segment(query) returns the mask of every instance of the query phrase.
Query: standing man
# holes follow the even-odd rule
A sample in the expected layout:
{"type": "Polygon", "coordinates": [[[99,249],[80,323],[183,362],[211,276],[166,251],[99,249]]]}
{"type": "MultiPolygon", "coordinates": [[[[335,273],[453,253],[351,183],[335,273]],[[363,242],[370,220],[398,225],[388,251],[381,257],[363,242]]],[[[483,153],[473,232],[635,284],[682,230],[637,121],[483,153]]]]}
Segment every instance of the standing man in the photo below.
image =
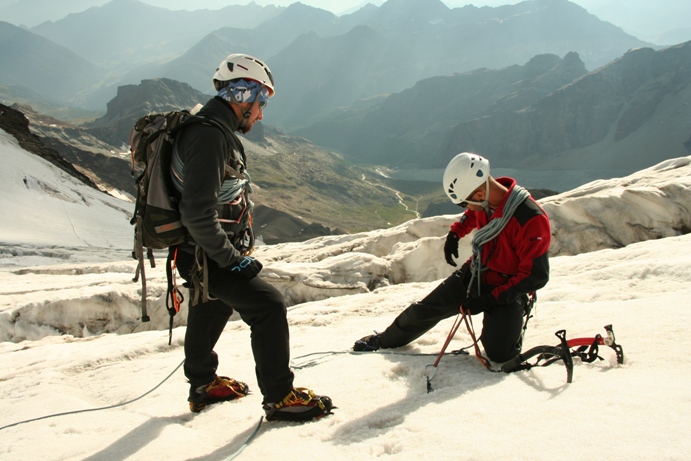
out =
{"type": "Polygon", "coordinates": [[[213,83],[218,93],[196,115],[211,121],[189,125],[177,136],[172,159],[172,180],[181,195],[179,208],[182,222],[188,233],[188,241],[170,252],[176,254],[176,266],[190,286],[190,304],[185,343],[185,374],[190,383],[189,402],[191,411],[198,412],[210,404],[236,399],[248,394],[248,384],[217,374],[218,358],[214,348],[234,309],[250,327],[252,350],[256,366],[255,370],[267,420],[306,421],[329,414],[333,406],[330,397],[316,395],[312,390],[293,387],[294,376],[289,367],[289,331],[286,308],[282,293],[258,276],[263,265],[251,256],[254,240],[250,215],[253,205],[249,198],[251,188],[244,148],[234,132],[246,133],[261,119],[268,101],[275,93],[272,75],[267,65],[260,60],[246,54],[231,54],[223,60],[213,76],[213,83]]]}
{"type": "Polygon", "coordinates": [[[458,258],[458,241],[473,230],[478,229],[472,242],[473,254],[471,258],[422,300],[414,303],[404,310],[383,333],[367,336],[355,342],[354,351],[374,351],[380,348],[393,348],[405,345],[420,337],[443,319],[456,315],[462,307],[467,314],[474,315],[484,312],[481,342],[489,359],[495,362],[505,362],[519,354],[521,349],[523,318],[528,300],[527,294],[545,286],[549,278],[548,250],[551,239],[549,219],[544,211],[514,179],[505,177],[495,179],[490,174],[490,165],[487,159],[473,153],[461,153],[452,159],[444,172],[443,187],[451,201],[466,210],[452,226],[444,246],[445,259],[450,265],[457,266],[454,258],[458,258]]]}

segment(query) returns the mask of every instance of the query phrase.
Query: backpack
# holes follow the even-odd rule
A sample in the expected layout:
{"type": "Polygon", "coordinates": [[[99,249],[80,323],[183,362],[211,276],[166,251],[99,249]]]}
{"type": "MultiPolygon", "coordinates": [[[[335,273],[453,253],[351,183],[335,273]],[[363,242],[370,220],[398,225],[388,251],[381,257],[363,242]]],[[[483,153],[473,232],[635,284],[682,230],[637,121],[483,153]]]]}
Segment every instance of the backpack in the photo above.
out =
{"type": "MultiPolygon", "coordinates": [[[[142,311],[141,322],[151,321],[147,311],[144,254],[145,247],[151,267],[155,268],[154,249],[164,249],[185,243],[187,232],[182,223],[178,207],[180,195],[172,184],[171,173],[171,161],[175,137],[183,127],[195,123],[205,123],[220,128],[228,138],[231,131],[223,122],[210,118],[195,115],[201,104],[190,110],[171,111],[166,113],[150,113],[139,118],[132,129],[130,136],[130,145],[132,160],[132,176],[139,169],[143,170],[135,180],[137,191],[134,214],[130,222],[134,227],[134,247],[131,256],[139,262],[133,279],[135,283],[141,275],[142,291],[141,307],[142,311]]],[[[169,257],[167,270],[168,288],[166,299],[166,307],[170,315],[170,330],[172,335],[173,318],[180,308],[183,298],[174,281],[174,271],[169,257]]]]}

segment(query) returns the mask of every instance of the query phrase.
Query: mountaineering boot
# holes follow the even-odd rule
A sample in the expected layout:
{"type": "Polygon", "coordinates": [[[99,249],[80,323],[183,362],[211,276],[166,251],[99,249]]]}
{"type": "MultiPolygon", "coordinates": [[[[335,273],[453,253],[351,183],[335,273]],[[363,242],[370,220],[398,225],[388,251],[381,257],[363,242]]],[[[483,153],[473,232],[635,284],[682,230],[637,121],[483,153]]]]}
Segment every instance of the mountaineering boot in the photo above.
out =
{"type": "Polygon", "coordinates": [[[366,336],[358,340],[354,343],[353,350],[358,352],[363,351],[377,351],[381,346],[381,334],[377,333],[373,335],[366,336]]]}
{"type": "Polygon", "coordinates": [[[266,421],[307,421],[320,418],[331,413],[333,406],[331,399],[326,396],[315,395],[312,390],[305,388],[293,388],[289,394],[280,402],[276,403],[268,403],[263,406],[266,413],[266,421]]]}
{"type": "Polygon", "coordinates": [[[207,405],[219,402],[233,400],[246,396],[250,392],[247,384],[235,380],[227,377],[216,377],[214,381],[208,384],[200,386],[192,390],[188,399],[191,412],[201,412],[207,405]]]}

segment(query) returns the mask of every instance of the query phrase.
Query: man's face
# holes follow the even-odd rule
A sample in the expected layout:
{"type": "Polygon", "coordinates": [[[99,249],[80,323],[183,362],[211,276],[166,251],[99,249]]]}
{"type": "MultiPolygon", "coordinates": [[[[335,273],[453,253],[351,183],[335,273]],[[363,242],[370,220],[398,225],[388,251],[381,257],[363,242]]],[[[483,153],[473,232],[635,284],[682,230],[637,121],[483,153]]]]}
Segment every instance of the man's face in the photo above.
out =
{"type": "Polygon", "coordinates": [[[462,208],[467,208],[473,211],[484,211],[481,205],[472,204],[467,202],[482,202],[485,198],[485,189],[484,184],[479,187],[468,196],[465,201],[458,204],[462,208]]]}
{"type": "Polygon", "coordinates": [[[250,131],[256,122],[263,119],[263,109],[260,109],[260,104],[248,103],[240,103],[240,105],[247,116],[245,125],[242,130],[243,133],[246,133],[250,131]]]}
{"type": "MultiPolygon", "coordinates": [[[[484,210],[482,206],[470,204],[468,204],[468,209],[478,212],[484,210]]],[[[472,198],[470,199],[473,201],[479,202],[483,200],[485,199],[483,198],[485,197],[476,199],[480,194],[473,194],[472,198]]]]}

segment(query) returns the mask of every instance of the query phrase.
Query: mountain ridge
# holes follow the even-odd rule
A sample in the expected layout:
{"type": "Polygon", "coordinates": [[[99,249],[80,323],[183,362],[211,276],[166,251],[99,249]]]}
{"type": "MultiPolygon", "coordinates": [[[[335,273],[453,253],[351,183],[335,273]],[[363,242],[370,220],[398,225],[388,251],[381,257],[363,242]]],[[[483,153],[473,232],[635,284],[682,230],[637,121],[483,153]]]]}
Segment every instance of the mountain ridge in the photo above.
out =
{"type": "Polygon", "coordinates": [[[511,118],[481,119],[460,124],[447,139],[447,156],[457,148],[500,153],[500,164],[520,166],[541,158],[547,167],[565,167],[575,161],[581,164],[586,158],[565,162],[566,158],[580,150],[580,156],[587,154],[589,164],[594,168],[625,164],[629,172],[645,168],[666,159],[690,154],[683,145],[691,138],[691,130],[673,122],[691,116],[691,109],[688,104],[691,87],[691,67],[684,63],[691,62],[691,42],[656,51],[648,48],[629,51],[620,58],[578,79],[554,92],[522,111],[514,113],[511,118]],[[659,147],[657,152],[648,151],[649,146],[617,148],[626,144],[626,139],[646,130],[659,147]],[[483,133],[496,133],[498,126],[502,126],[502,137],[483,138],[483,133]],[[661,128],[655,121],[655,116],[664,117],[666,122],[661,128]],[[540,130],[525,131],[529,127],[542,126],[540,130]],[[608,152],[607,156],[597,155],[604,150],[608,152]],[[665,115],[674,111],[677,115],[665,115]]]}
{"type": "MultiPolygon", "coordinates": [[[[387,97],[376,106],[360,110],[347,109],[295,133],[309,138],[320,144],[337,150],[347,155],[374,163],[402,167],[407,164],[427,168],[443,168],[448,160],[439,158],[439,149],[445,133],[450,130],[461,120],[472,120],[507,111],[519,110],[580,77],[587,73],[585,66],[576,53],[569,53],[562,59],[555,55],[538,55],[522,66],[515,65],[500,69],[478,69],[464,73],[430,78],[418,82],[411,88],[387,97]],[[423,160],[420,152],[429,152],[423,160]]],[[[464,148],[459,145],[457,153],[464,148]]]]}
{"type": "Polygon", "coordinates": [[[568,0],[531,0],[495,8],[448,8],[438,0],[421,3],[389,0],[381,6],[338,17],[329,12],[297,3],[281,10],[249,4],[236,10],[246,13],[230,14],[230,18],[239,17],[238,22],[222,21],[223,14],[206,10],[187,12],[158,9],[133,0],[111,2],[31,29],[75,50],[77,54],[96,60],[104,72],[103,78],[88,85],[89,89],[73,95],[71,103],[92,109],[101,109],[112,98],[118,86],[137,83],[143,79],[168,78],[185,82],[201,92],[212,91],[208,75],[225,55],[233,51],[243,51],[267,60],[277,79],[277,95],[273,103],[272,124],[290,131],[306,125],[333,109],[376,94],[401,91],[425,78],[484,67],[497,68],[526,62],[535,55],[552,53],[562,56],[571,51],[579,53],[590,70],[611,61],[630,48],[650,45],[597,18],[568,0]],[[312,79],[314,88],[340,88],[338,97],[325,102],[310,100],[311,90],[302,81],[312,79]],[[350,31],[361,25],[369,26],[384,39],[370,43],[354,40],[350,31]],[[290,47],[293,41],[312,31],[310,48],[290,47]],[[112,26],[113,17],[131,25],[131,33],[112,26]],[[239,18],[250,15],[253,10],[255,22],[239,18]],[[302,107],[296,112],[295,101],[302,101],[302,107]],[[347,83],[368,80],[370,85],[347,83]],[[367,66],[359,61],[368,58],[367,66]]]}
{"type": "MultiPolygon", "coordinates": [[[[558,67],[541,75],[530,75],[530,71],[539,72],[541,59],[545,65],[557,57],[548,55],[534,58],[524,66],[496,70],[480,69],[454,76],[436,77],[421,81],[411,88],[383,99],[377,104],[359,109],[348,108],[325,117],[310,127],[294,132],[358,160],[404,168],[443,168],[457,152],[472,151],[491,158],[494,167],[544,171],[591,170],[587,180],[602,179],[605,170],[616,175],[625,175],[669,158],[688,155],[691,151],[691,127],[680,122],[691,117],[691,70],[686,63],[691,62],[691,42],[656,50],[644,48],[632,50],[612,62],[588,73],[576,53],[566,54],[558,67]],[[503,87],[499,76],[516,75],[515,68],[526,73],[503,87]],[[437,102],[423,113],[425,99],[437,102]]],[[[555,188],[554,184],[544,184],[540,187],[555,188]]]]}
{"type": "MultiPolygon", "coordinates": [[[[303,138],[288,135],[277,129],[259,122],[244,138],[243,142],[248,158],[248,168],[252,173],[254,189],[253,199],[259,209],[255,225],[267,243],[303,240],[316,236],[375,229],[415,217],[416,213],[402,203],[407,202],[411,208],[421,199],[387,187],[383,178],[370,169],[354,165],[338,154],[322,149],[303,138]]],[[[137,118],[150,111],[161,112],[205,103],[210,96],[203,95],[185,84],[165,79],[160,79],[122,87],[118,97],[109,104],[109,112],[91,126],[76,127],[66,123],[54,124],[51,120],[32,112],[31,130],[41,135],[42,142],[52,146],[71,162],[88,171],[99,180],[101,190],[116,189],[131,196],[135,193],[129,156],[123,149],[129,141],[129,133],[137,118]],[[187,87],[191,93],[186,96],[170,89],[187,87]],[[146,88],[147,98],[142,98],[142,88],[146,88]],[[128,101],[137,101],[137,105],[130,106],[128,101]],[[89,149],[100,142],[101,148],[89,149]]]]}

